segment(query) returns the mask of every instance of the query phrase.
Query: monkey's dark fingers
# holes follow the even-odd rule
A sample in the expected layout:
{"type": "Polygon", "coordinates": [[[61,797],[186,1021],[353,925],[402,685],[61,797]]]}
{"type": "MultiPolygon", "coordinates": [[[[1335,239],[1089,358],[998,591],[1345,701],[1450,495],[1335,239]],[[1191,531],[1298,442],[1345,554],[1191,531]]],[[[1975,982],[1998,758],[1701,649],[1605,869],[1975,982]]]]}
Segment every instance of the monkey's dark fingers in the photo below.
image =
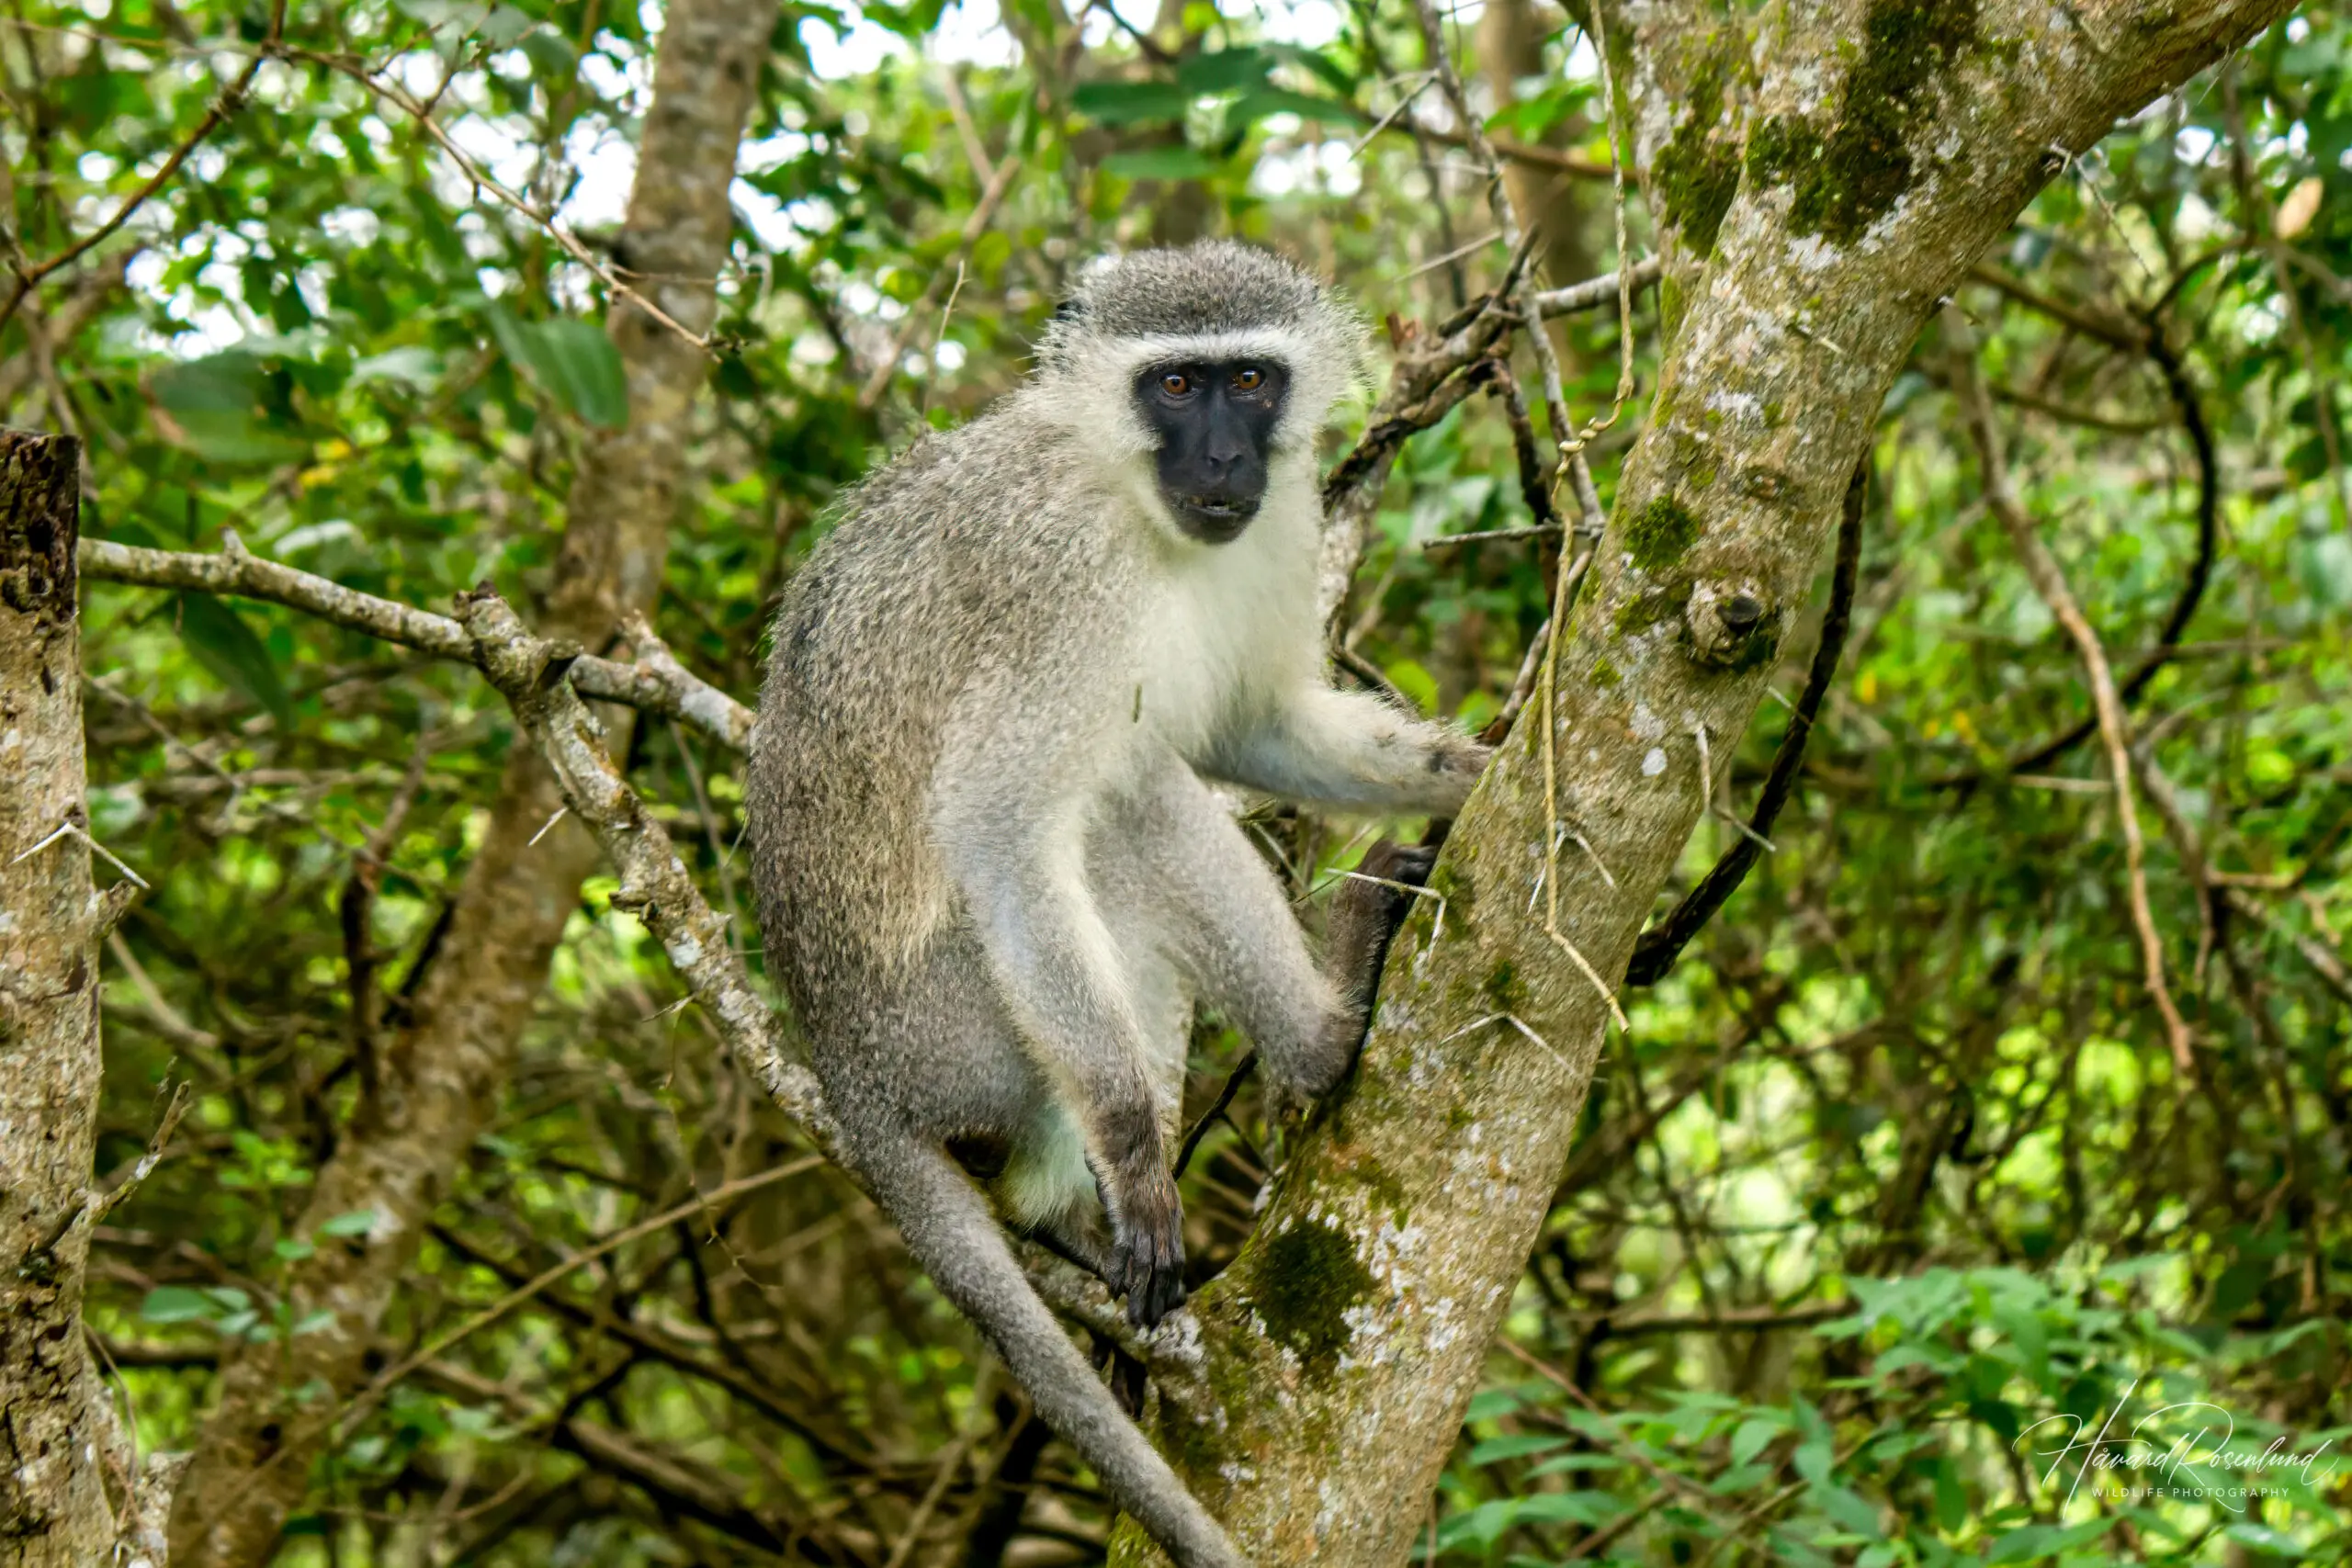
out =
{"type": "Polygon", "coordinates": [[[1127,1297],[1127,1314],[1132,1325],[1148,1331],[1156,1327],[1162,1319],[1183,1304],[1187,1297],[1182,1282],[1183,1261],[1181,1241],[1169,1249],[1172,1256],[1163,1255],[1144,1272],[1141,1280],[1127,1297]]]}
{"type": "Polygon", "coordinates": [[[1406,845],[1384,839],[1374,843],[1364,855],[1358,868],[1363,874],[1413,886],[1425,885],[1439,852],[1438,846],[1419,844],[1406,845]]]}
{"type": "Polygon", "coordinates": [[[1425,886],[1439,852],[1435,846],[1399,844],[1385,839],[1374,843],[1361,859],[1355,874],[1342,883],[1331,910],[1330,928],[1334,942],[1366,948],[1381,946],[1405,916],[1415,895],[1402,889],[1425,886]]]}
{"type": "Polygon", "coordinates": [[[1182,1235],[1182,1207],[1172,1179],[1158,1165],[1156,1155],[1150,1167],[1132,1172],[1120,1185],[1119,1202],[1114,1216],[1116,1243],[1114,1269],[1121,1274],[1129,1319],[1139,1327],[1150,1328],[1182,1303],[1184,1254],[1182,1235]]]}

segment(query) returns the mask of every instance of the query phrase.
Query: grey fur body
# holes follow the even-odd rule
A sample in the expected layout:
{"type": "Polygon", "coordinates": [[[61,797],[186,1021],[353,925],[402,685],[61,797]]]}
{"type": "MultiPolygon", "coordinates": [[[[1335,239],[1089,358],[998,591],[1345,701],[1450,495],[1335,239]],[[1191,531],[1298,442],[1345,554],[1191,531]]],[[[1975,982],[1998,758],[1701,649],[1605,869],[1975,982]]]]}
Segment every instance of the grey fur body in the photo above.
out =
{"type": "Polygon", "coordinates": [[[1182,1087],[1191,1005],[1204,1000],[1249,1033],[1276,1086],[1302,1100],[1327,1092],[1352,1060],[1389,910],[1376,887],[1339,902],[1326,944],[1332,978],[1316,966],[1280,886],[1203,780],[1206,776],[1294,798],[1371,811],[1453,812],[1474,782],[1485,751],[1463,737],[1328,683],[1313,604],[1319,524],[1312,438],[1361,358],[1359,329],[1304,275],[1263,253],[1216,243],[1127,257],[1095,276],[1048,335],[1033,381],[960,431],[926,439],[868,483],[793,584],[778,619],[752,756],[748,803],[765,942],[791,992],[851,1162],[901,1227],[915,1257],[993,1343],[1046,1418],[1099,1472],[1113,1495],[1186,1568],[1242,1562],[1225,1535],[1122,1414],[1027,1283],[985,1201],[944,1151],[951,1141],[1002,1156],[991,1188],[1005,1216],[1093,1263],[1148,1321],[1179,1297],[1180,1216],[1167,1154],[1182,1087]],[[1128,399],[1137,371],[1185,355],[1265,359],[1289,377],[1261,504],[1238,539],[1205,545],[1177,527],[1152,479],[1153,443],[1128,399]]]}

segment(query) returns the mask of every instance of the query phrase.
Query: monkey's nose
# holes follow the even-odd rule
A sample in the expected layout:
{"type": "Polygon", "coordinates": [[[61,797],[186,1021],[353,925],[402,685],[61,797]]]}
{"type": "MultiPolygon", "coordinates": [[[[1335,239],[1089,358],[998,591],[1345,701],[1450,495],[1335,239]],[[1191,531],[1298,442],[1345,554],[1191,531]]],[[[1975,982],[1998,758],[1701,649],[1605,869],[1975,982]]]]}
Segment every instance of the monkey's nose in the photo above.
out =
{"type": "Polygon", "coordinates": [[[1753,628],[1762,618],[1764,606],[1747,594],[1736,594],[1719,605],[1718,613],[1723,623],[1736,634],[1744,634],[1753,628]]]}

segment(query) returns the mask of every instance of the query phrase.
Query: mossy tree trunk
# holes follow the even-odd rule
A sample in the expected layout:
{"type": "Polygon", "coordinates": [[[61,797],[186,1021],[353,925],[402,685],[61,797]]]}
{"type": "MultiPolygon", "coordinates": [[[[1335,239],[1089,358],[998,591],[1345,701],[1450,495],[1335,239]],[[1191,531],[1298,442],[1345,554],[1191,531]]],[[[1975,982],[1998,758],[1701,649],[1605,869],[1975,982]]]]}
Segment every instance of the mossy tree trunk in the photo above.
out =
{"type": "MultiPolygon", "coordinates": [[[[1361,1068],[1295,1155],[1250,1246],[1197,1300],[1180,1369],[1162,1375],[1157,1434],[1178,1468],[1261,1563],[1382,1568],[1405,1561],[1554,1191],[1600,1053],[1608,1004],[1566,949],[1614,981],[1702,810],[1701,755],[1725,766],[1807,598],[1844,491],[1888,387],[1931,310],[2064,159],[2284,13],[2284,0],[2046,7],[2014,0],[1868,0],[1723,16],[1695,0],[1630,0],[1603,14],[1623,126],[1668,244],[1667,348],[1652,421],[1629,459],[1608,536],[1557,652],[1555,697],[1532,705],[1456,826],[1431,886],[1395,944],[1361,1068]],[[1557,866],[1558,937],[1546,931],[1537,875],[1568,829],[1557,866]],[[1720,613],[1744,594],[1761,615],[1720,613]]],[[[1151,1561],[1149,1545],[1128,1526],[1114,1543],[1114,1562],[1151,1561]]]]}

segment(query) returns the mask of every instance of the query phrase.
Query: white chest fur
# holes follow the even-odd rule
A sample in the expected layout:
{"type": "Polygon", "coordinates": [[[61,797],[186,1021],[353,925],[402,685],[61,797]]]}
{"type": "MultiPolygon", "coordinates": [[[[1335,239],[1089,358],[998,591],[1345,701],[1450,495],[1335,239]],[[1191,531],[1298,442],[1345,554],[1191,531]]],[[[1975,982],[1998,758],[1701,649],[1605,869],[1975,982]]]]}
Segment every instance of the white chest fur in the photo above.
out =
{"type": "Polygon", "coordinates": [[[1252,524],[1237,541],[1215,547],[1186,541],[1170,545],[1157,602],[1137,628],[1132,723],[1192,760],[1205,756],[1213,737],[1290,683],[1315,677],[1317,655],[1314,582],[1320,515],[1311,475],[1303,465],[1285,465],[1252,524]]]}

